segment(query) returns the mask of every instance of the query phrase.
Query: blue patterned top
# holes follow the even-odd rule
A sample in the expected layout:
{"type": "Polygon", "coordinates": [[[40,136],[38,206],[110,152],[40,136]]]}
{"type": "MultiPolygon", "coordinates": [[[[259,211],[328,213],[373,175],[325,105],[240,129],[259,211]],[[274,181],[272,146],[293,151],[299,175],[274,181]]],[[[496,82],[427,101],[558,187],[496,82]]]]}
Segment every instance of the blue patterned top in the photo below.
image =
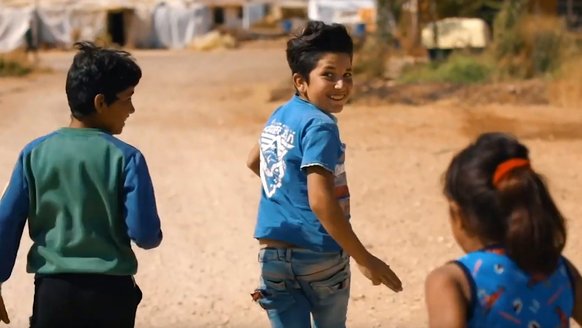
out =
{"type": "Polygon", "coordinates": [[[561,258],[557,270],[548,277],[538,277],[530,275],[519,268],[515,262],[506,255],[503,248],[489,248],[467,254],[455,262],[465,271],[472,290],[472,302],[470,306],[468,327],[511,327],[544,328],[569,327],[569,319],[572,315],[574,304],[574,284],[565,260],[561,258]]]}

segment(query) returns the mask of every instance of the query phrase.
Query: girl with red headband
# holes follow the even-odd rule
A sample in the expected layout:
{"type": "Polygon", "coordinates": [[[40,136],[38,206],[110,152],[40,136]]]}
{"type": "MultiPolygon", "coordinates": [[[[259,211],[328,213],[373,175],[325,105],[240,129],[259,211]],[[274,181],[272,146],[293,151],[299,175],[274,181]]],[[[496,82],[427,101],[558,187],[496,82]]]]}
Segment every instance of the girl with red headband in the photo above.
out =
{"type": "Polygon", "coordinates": [[[455,156],[447,169],[444,179],[444,193],[450,204],[450,221],[454,237],[466,254],[461,258],[435,269],[426,279],[426,298],[430,328],[481,327],[569,327],[570,317],[582,324],[582,280],[577,269],[561,254],[566,241],[566,231],[564,219],[554,202],[542,178],[531,166],[527,148],[512,136],[500,133],[482,134],[478,139],[455,156]]]}

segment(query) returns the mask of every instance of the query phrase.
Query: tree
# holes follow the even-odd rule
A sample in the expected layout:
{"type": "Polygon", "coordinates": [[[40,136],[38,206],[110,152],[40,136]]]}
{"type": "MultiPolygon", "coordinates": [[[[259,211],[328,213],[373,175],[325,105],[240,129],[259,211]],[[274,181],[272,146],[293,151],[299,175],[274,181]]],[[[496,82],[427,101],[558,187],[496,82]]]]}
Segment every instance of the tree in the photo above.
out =
{"type": "Polygon", "coordinates": [[[503,0],[440,0],[436,1],[438,16],[442,18],[451,17],[478,17],[483,19],[490,24],[492,24],[497,13],[501,8],[504,2],[503,0]]]}
{"type": "Polygon", "coordinates": [[[379,40],[384,44],[388,45],[392,40],[392,29],[390,20],[391,20],[391,0],[378,0],[377,7],[377,31],[379,40]]]}

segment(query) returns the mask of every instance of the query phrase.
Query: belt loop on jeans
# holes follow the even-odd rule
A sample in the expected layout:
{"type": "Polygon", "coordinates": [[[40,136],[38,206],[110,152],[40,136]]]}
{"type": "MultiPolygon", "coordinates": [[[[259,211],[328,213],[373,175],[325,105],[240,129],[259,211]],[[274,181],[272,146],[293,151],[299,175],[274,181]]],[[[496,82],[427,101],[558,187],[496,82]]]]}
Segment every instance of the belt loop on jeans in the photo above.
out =
{"type": "Polygon", "coordinates": [[[288,248],[276,248],[278,260],[289,262],[291,261],[292,253],[292,249],[288,248]]]}
{"type": "Polygon", "coordinates": [[[285,259],[286,257],[286,253],[284,248],[275,248],[275,250],[277,254],[277,259],[281,261],[285,259]]]}

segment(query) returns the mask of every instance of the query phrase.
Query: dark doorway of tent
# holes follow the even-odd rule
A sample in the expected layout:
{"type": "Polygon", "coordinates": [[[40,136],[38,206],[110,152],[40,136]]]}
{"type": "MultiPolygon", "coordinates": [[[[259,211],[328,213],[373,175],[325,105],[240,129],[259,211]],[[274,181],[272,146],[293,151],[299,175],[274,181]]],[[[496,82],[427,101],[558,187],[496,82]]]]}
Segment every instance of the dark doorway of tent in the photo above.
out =
{"type": "Polygon", "coordinates": [[[213,21],[215,26],[219,26],[224,24],[225,22],[225,15],[224,8],[222,7],[214,7],[213,10],[213,21]]]}
{"type": "Polygon", "coordinates": [[[107,16],[107,33],[110,39],[110,43],[115,44],[119,46],[126,46],[126,30],[127,22],[129,15],[123,10],[116,10],[114,11],[108,11],[107,16]]]}

